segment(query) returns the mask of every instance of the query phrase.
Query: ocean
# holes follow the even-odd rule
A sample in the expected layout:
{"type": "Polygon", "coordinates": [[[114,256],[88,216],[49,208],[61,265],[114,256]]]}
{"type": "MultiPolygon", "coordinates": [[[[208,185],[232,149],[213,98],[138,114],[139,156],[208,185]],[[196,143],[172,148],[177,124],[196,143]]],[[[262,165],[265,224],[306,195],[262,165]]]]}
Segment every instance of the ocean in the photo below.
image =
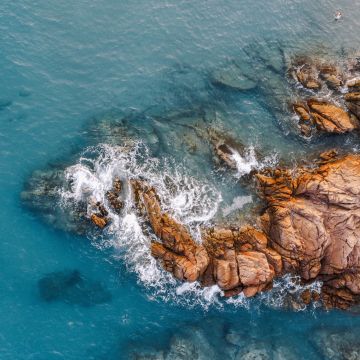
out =
{"type": "Polygon", "coordinates": [[[0,57],[1,79],[0,106],[0,359],[68,359],[163,359],[235,359],[248,344],[271,350],[274,359],[289,359],[290,355],[279,354],[278,349],[287,348],[295,359],[325,359],[316,339],[324,328],[343,334],[359,334],[360,318],[355,312],[327,311],[314,307],[294,311],[283,308],[285,289],[298,289],[295,279],[282,279],[271,292],[249,300],[242,297],[223,299],[218,288],[202,289],[196,284],[180,284],[162,270],[148,252],[149,242],[130,207],[126,207],[123,219],[102,233],[86,225],[84,232],[66,217],[73,203],[80,200],[84,189],[100,199],[115,173],[123,177],[142,176],[156,184],[170,209],[197,234],[201,224],[230,215],[239,220],[245,218],[257,196],[238,180],[255,167],[276,165],[282,161],[294,163],[306,160],[309,154],[338,145],[351,150],[358,148],[356,136],[301,138],[294,129],[294,121],[284,105],[287,91],[279,76],[262,73],[264,58],[278,65],[277,48],[287,59],[296,54],[327,54],[340,58],[349,51],[358,50],[360,7],[354,0],[275,0],[271,1],[249,0],[104,0],[52,1],[5,0],[0,3],[0,57]],[[248,148],[246,156],[238,159],[236,172],[217,165],[200,131],[210,124],[248,148]],[[234,61],[258,73],[262,85],[245,91],[235,91],[214,82],[214,75],[234,61]],[[44,171],[58,181],[56,170],[77,186],[59,187],[56,194],[38,202],[25,194],[30,187],[34,193],[44,171]],[[275,95],[265,90],[268,83],[285,92],[275,95]],[[333,19],[339,7],[344,14],[340,22],[333,19]],[[255,155],[255,150],[262,153],[261,161],[255,155]],[[81,284],[72,288],[71,281],[81,284]]]}

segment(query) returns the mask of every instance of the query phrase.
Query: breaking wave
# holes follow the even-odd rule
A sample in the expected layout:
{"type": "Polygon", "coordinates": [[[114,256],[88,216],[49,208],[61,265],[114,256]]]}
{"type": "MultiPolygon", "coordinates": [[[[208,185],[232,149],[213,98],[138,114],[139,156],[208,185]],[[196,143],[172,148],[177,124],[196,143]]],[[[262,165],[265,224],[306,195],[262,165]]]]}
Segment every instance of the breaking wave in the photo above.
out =
{"type": "Polygon", "coordinates": [[[236,150],[232,148],[232,158],[235,164],[237,172],[236,176],[240,178],[245,175],[249,174],[254,170],[260,170],[266,167],[271,166],[277,163],[278,159],[276,154],[271,155],[266,157],[260,161],[257,154],[254,146],[250,146],[241,154],[236,150]]]}

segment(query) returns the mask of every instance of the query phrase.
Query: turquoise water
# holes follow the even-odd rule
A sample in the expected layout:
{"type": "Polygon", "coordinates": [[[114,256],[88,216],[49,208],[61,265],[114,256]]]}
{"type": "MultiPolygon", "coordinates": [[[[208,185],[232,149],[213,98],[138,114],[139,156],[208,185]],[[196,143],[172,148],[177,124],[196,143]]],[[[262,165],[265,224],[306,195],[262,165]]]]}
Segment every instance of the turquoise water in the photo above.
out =
{"type": "Polygon", "coordinates": [[[240,186],[233,175],[218,174],[206,148],[193,156],[189,155],[179,138],[184,135],[170,114],[190,111],[193,117],[200,111],[206,111],[219,127],[248,145],[256,145],[263,153],[279,158],[300,159],[307,153],[338,143],[353,148],[357,143],[350,137],[303,140],[291,131],[291,120],[287,113],[271,112],[273,105],[260,90],[238,93],[214,86],[210,79],[211,73],[233,59],[240,59],[254,64],[259,61],[252,50],[276,39],[287,54],[319,50],[336,54],[358,46],[360,8],[353,0],[289,1],[279,0],[268,2],[244,0],[214,1],[83,1],[40,1],[3,1],[0,5],[0,63],[1,67],[0,120],[0,255],[1,259],[0,294],[0,359],[126,359],[143,348],[167,349],[174,334],[189,331],[194,343],[209,342],[215,350],[206,350],[208,358],[230,358],[235,350],[225,336],[232,332],[239,333],[244,345],[252,340],[276,346],[283,343],[291,347],[299,359],[321,359],[321,354],[312,341],[312,330],[321,327],[339,328],[345,333],[359,331],[360,319],[356,314],[333,311],[328,313],[315,309],[295,312],[276,309],[257,300],[244,304],[240,301],[236,306],[198,293],[187,296],[175,290],[179,285],[154,285],[140,276],[134,259],[127,255],[126,245],[116,246],[116,234],[108,234],[107,241],[96,241],[96,235],[84,236],[61,230],[43,221],[44,215],[23,205],[20,195],[34,170],[49,168],[54,162],[65,167],[78,162],[78,155],[86,146],[114,140],[105,132],[104,119],[127,118],[125,129],[143,140],[155,158],[172,160],[180,166],[180,174],[190,174],[199,182],[208,182],[213,192],[206,205],[229,206],[234,196],[249,196],[248,190],[240,186]],[[57,301],[44,301],[39,292],[38,281],[49,273],[79,270],[86,281],[80,293],[63,294],[57,301]],[[335,23],[332,16],[339,6],[344,12],[343,20],[335,23]],[[152,141],[154,132],[158,140],[152,141]]]}

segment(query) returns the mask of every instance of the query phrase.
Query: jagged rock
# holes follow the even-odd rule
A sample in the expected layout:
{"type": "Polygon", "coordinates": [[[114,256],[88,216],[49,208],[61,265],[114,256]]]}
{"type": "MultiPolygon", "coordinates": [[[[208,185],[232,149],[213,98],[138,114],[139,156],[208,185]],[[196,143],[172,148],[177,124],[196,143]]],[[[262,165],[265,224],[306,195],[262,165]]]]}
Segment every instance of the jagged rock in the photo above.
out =
{"type": "Polygon", "coordinates": [[[164,268],[180,280],[193,281],[197,280],[205,271],[209,263],[209,259],[205,248],[201,245],[197,245],[186,228],[167,213],[162,213],[160,205],[160,201],[154,189],[140,181],[133,181],[132,184],[135,195],[135,199],[142,211],[146,211],[149,221],[154,232],[162,242],[153,242],[151,246],[151,252],[154,257],[160,260],[164,268]]]}
{"type": "Polygon", "coordinates": [[[359,119],[360,117],[360,93],[358,92],[354,93],[346,93],[344,97],[346,101],[346,105],[349,111],[353,114],[359,119]]]}
{"type": "Polygon", "coordinates": [[[358,92],[354,92],[356,93],[346,93],[344,96],[345,100],[351,102],[356,102],[360,101],[360,93],[358,92]]]}
{"type": "Polygon", "coordinates": [[[333,133],[342,133],[349,132],[360,127],[357,121],[351,117],[349,115],[346,111],[335,105],[326,102],[310,99],[307,103],[311,112],[311,115],[315,124],[319,130],[326,132],[333,133]]]}
{"type": "Polygon", "coordinates": [[[298,67],[295,72],[297,80],[306,88],[314,90],[317,90],[321,88],[321,84],[318,78],[317,71],[315,67],[309,64],[305,63],[298,67]]]}
{"type": "MultiPolygon", "coordinates": [[[[349,155],[339,159],[331,157],[329,161],[322,164],[316,169],[298,169],[300,175],[294,178],[285,172],[272,177],[262,175],[258,175],[260,189],[268,204],[266,214],[263,218],[264,228],[274,248],[282,257],[285,267],[285,271],[297,271],[304,280],[314,279],[320,276],[330,275],[338,279],[342,279],[341,283],[336,284],[339,292],[343,295],[343,290],[349,291],[356,296],[352,298],[346,297],[346,301],[353,301],[360,292],[358,267],[360,259],[360,225],[357,219],[360,215],[360,156],[354,155],[349,155]],[[349,278],[348,272],[353,274],[349,278]]],[[[329,296],[336,295],[336,285],[332,279],[332,292],[327,291],[328,296],[325,300],[330,303],[329,296]]]]}
{"type": "Polygon", "coordinates": [[[122,189],[122,184],[121,180],[117,177],[113,180],[113,185],[112,189],[106,192],[106,197],[111,206],[115,211],[119,215],[124,205],[120,198],[119,199],[122,189]]]}
{"type": "Polygon", "coordinates": [[[98,214],[92,214],[91,217],[91,221],[98,227],[102,229],[106,226],[108,222],[107,219],[98,214]]]}
{"type": "Polygon", "coordinates": [[[293,108],[296,113],[300,118],[302,121],[306,123],[310,121],[311,119],[310,115],[309,110],[306,105],[297,103],[293,105],[293,108]]]}
{"type": "Polygon", "coordinates": [[[328,87],[333,90],[339,90],[340,88],[343,84],[343,76],[339,68],[333,65],[329,64],[323,64],[318,67],[320,76],[321,79],[324,80],[328,87]]]}

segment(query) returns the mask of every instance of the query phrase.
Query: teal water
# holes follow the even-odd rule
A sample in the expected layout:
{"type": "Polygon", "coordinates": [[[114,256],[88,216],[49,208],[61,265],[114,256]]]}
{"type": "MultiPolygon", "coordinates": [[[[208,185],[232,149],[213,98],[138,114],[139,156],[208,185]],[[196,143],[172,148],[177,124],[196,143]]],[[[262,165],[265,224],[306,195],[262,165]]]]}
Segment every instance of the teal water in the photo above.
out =
{"type": "Polygon", "coordinates": [[[78,162],[78,154],[88,145],[112,141],[104,124],[105,118],[128,118],[124,128],[141,138],[160,162],[171,159],[180,166],[180,173],[189,174],[200,183],[207,182],[214,193],[203,206],[230,206],[234,196],[249,196],[248,191],[237,183],[234,176],[216,172],[211,157],[206,151],[190,156],[179,138],[189,134],[180,132],[169,113],[191,111],[191,116],[206,109],[217,125],[247,145],[255,145],[268,155],[280,158],[300,159],[310,152],[336,144],[356,148],[356,141],[350,137],[312,139],[309,143],[292,133],[288,114],[271,112],[272,104],[260,91],[236,93],[214,86],[209,79],[211,73],[235,57],[254,64],[259,61],[250,50],[274,40],[279,42],[286,53],[320,50],[337,54],[358,46],[360,6],[351,0],[288,1],[280,0],[269,2],[244,0],[214,1],[95,1],[83,0],[72,3],[61,1],[3,1],[0,5],[0,48],[1,82],[0,105],[0,265],[0,359],[127,359],[143,348],[167,351],[173,336],[188,331],[193,342],[206,348],[207,358],[230,358],[236,352],[225,336],[231,332],[239,334],[241,347],[254,340],[275,347],[285,344],[290,347],[298,359],[322,359],[321,353],[312,340],[315,329],[323,327],[339,329],[345,334],[359,332],[360,320],[357,314],[313,309],[297,312],[287,311],[264,304],[259,300],[233,305],[198,291],[188,296],[175,285],[153,284],[154,276],[148,273],[140,274],[141,262],[127,253],[127,245],[113,233],[102,241],[58,229],[43,220],[45,215],[24,206],[20,195],[33,172],[60,163],[65,167],[78,162]],[[87,280],[85,288],[76,294],[63,294],[58,301],[45,302],[39,293],[38,281],[47,274],[76,268],[87,280]],[[335,23],[332,16],[339,6],[344,12],[343,20],[335,23]],[[210,352],[207,342],[215,349],[210,352]]]}

